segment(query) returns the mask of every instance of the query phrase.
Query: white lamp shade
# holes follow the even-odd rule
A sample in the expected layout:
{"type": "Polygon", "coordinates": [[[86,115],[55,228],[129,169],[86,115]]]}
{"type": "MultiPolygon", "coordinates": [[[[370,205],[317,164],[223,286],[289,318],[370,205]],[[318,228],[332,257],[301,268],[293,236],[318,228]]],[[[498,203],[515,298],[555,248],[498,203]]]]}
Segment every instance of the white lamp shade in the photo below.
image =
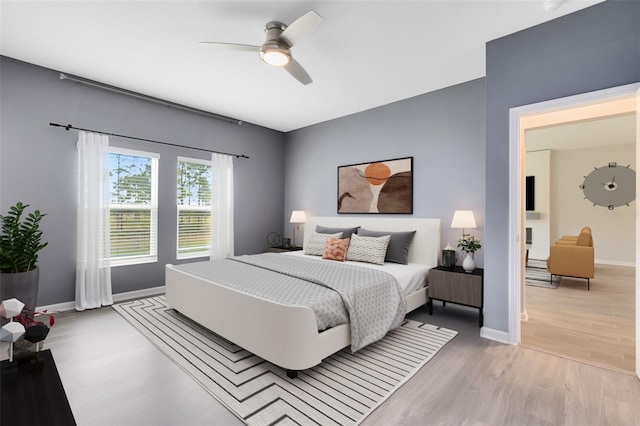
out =
{"type": "Polygon", "coordinates": [[[20,314],[25,306],[22,302],[15,298],[11,298],[3,301],[0,305],[0,316],[8,319],[16,316],[20,314]]]}
{"type": "Polygon", "coordinates": [[[15,322],[10,322],[3,326],[0,330],[0,341],[12,342],[12,343],[18,340],[25,332],[25,328],[21,323],[15,322]]]}
{"type": "Polygon", "coordinates": [[[476,228],[476,224],[472,210],[455,210],[453,218],[451,225],[452,228],[476,228]]]}
{"type": "Polygon", "coordinates": [[[291,217],[290,219],[290,223],[305,223],[306,221],[306,215],[304,211],[292,211],[291,217]]]}

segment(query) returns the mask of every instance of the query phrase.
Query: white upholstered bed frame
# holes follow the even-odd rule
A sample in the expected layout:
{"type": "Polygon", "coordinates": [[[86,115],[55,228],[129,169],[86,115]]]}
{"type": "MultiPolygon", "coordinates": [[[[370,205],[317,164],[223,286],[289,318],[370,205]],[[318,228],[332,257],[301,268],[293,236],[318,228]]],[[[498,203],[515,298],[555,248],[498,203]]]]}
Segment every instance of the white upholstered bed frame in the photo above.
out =
{"type": "MultiPolygon", "coordinates": [[[[288,370],[290,376],[295,377],[295,371],[302,370],[315,366],[328,356],[350,345],[350,324],[344,324],[319,332],[314,312],[308,307],[284,305],[220,286],[203,279],[178,271],[171,265],[166,265],[166,298],[169,306],[226,339],[272,363],[288,370]]],[[[435,267],[440,249],[440,219],[423,218],[342,216],[338,217],[310,217],[304,227],[305,242],[318,224],[330,227],[345,227],[360,226],[371,230],[392,231],[417,231],[409,252],[409,262],[435,267]]],[[[423,288],[407,296],[407,313],[427,302],[426,289],[423,288]]]]}

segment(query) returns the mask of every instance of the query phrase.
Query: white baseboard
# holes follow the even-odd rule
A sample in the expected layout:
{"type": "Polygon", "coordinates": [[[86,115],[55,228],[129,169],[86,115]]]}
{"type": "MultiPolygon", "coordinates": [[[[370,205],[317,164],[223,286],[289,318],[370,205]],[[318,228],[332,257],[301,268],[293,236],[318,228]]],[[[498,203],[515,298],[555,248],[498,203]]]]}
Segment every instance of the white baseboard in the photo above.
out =
{"type": "Polygon", "coordinates": [[[113,296],[113,302],[120,302],[128,300],[154,296],[165,293],[165,286],[160,286],[156,287],[149,288],[133,291],[115,294],[113,296]]]}
{"type": "Polygon", "coordinates": [[[628,262],[609,260],[603,260],[597,259],[593,262],[597,265],[603,265],[620,266],[631,267],[635,267],[635,263],[633,262],[628,262]]]}
{"type": "MultiPolygon", "coordinates": [[[[620,261],[610,260],[595,259],[594,262],[595,265],[619,266],[631,267],[635,267],[636,264],[633,262],[620,261]]],[[[547,262],[545,261],[547,260],[530,258],[529,260],[537,260],[543,262],[547,262]]]]}
{"type": "Polygon", "coordinates": [[[56,304],[48,305],[41,306],[36,308],[36,312],[43,312],[45,311],[49,313],[61,312],[73,310],[75,309],[75,301],[65,302],[56,304]]]}
{"type": "Polygon", "coordinates": [[[492,329],[486,327],[482,327],[480,331],[480,337],[506,344],[511,344],[508,332],[492,329]]]}
{"type": "MultiPolygon", "coordinates": [[[[128,300],[154,296],[165,293],[165,286],[159,286],[157,287],[149,288],[127,292],[119,293],[113,295],[113,301],[116,303],[128,300]]],[[[75,301],[61,303],[37,307],[37,311],[41,312],[46,310],[48,312],[61,312],[75,310],[75,301]]]]}

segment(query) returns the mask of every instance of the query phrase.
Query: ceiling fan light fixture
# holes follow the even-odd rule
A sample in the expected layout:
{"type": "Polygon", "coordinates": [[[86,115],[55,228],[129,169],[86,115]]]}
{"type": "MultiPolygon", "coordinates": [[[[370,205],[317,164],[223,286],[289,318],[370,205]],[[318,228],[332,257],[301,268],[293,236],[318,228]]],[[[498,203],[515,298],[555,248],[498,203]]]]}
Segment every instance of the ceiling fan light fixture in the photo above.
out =
{"type": "Polygon", "coordinates": [[[322,22],[322,18],[315,11],[311,10],[310,11],[296,19],[292,24],[288,26],[280,22],[274,21],[268,22],[265,26],[266,40],[261,46],[253,45],[231,43],[213,42],[201,42],[200,44],[207,47],[214,47],[242,51],[254,52],[258,51],[262,61],[270,65],[283,69],[299,82],[304,85],[311,84],[313,81],[302,65],[293,58],[291,54],[291,48],[310,33],[322,22]]]}
{"type": "Polygon", "coordinates": [[[283,48],[280,46],[263,46],[260,51],[260,56],[263,61],[268,64],[274,66],[281,67],[287,65],[291,60],[291,55],[288,49],[283,48]]]}

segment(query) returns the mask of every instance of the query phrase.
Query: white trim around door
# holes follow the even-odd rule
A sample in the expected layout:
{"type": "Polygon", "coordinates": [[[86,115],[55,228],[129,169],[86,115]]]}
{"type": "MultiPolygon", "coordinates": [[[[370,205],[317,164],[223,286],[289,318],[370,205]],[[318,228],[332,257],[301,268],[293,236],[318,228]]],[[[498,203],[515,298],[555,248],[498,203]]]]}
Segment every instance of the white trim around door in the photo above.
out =
{"type": "MultiPolygon", "coordinates": [[[[509,158],[509,319],[509,344],[520,344],[520,324],[522,316],[527,314],[523,311],[524,245],[522,241],[523,236],[524,212],[522,197],[524,192],[524,160],[525,148],[522,136],[527,125],[522,121],[533,117],[544,119],[544,115],[567,109],[575,109],[593,106],[597,111],[597,104],[622,99],[630,99],[633,109],[640,112],[640,83],[626,85],[514,108],[510,109],[509,158]]],[[[640,237],[640,214],[636,214],[636,306],[640,306],[640,237]]],[[[640,163],[640,114],[636,113],[636,154],[639,165],[640,163]]],[[[636,308],[636,342],[640,342],[640,310],[636,308]]],[[[640,345],[636,344],[636,372],[640,378],[640,345]]],[[[640,194],[640,174],[636,174],[636,200],[640,194]]]]}

